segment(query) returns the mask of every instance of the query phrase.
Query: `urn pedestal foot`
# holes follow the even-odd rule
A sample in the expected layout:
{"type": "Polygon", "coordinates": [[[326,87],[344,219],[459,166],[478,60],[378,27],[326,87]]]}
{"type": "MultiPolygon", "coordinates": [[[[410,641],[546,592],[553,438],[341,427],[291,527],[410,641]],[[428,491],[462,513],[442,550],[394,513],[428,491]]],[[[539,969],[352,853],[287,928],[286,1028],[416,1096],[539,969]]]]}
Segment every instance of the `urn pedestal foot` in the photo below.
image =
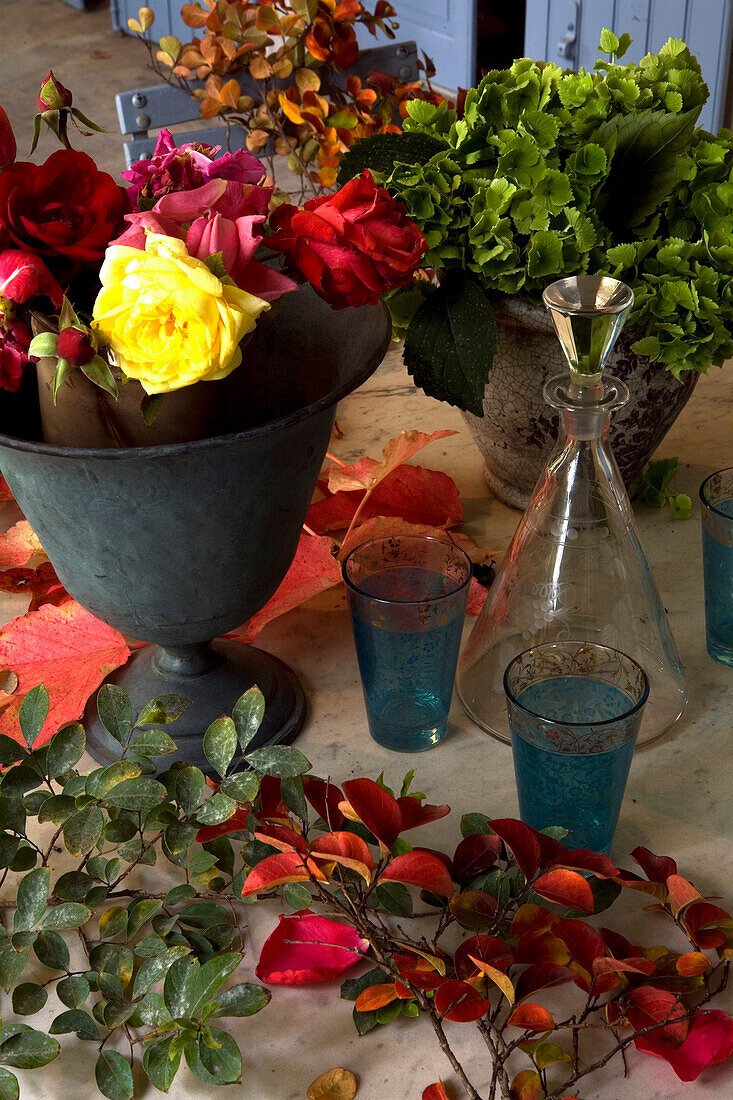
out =
{"type": "MultiPolygon", "coordinates": [[[[279,659],[254,647],[236,642],[219,639],[207,644],[164,649],[153,644],[137,652],[126,665],[112,673],[105,682],[117,684],[129,695],[134,715],[148,702],[161,694],[178,694],[191,701],[183,716],[165,728],[178,746],[177,754],[159,758],[163,770],[177,759],[201,768],[204,773],[216,777],[203,752],[202,741],[206,729],[217,718],[231,713],[234,704],[243,692],[256,684],[264,694],[266,706],[263,723],[250,745],[252,749],[266,745],[290,743],[302,729],[307,713],[306,696],[295,673],[279,659]]],[[[120,746],[103,727],[96,713],[96,692],[87,705],[83,720],[87,733],[87,751],[99,764],[107,765],[120,757],[120,746]]]]}

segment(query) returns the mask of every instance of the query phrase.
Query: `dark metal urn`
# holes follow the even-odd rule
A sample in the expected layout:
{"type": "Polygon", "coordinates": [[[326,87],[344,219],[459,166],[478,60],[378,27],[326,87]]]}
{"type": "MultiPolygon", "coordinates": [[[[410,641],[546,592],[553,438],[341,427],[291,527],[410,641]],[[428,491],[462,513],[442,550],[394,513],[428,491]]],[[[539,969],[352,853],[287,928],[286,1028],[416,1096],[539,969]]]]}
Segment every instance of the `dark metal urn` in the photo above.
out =
{"type": "MultiPolygon", "coordinates": [[[[17,395],[4,395],[0,415],[0,469],[68,591],[91,613],[131,637],[156,644],[144,647],[107,679],[126,689],[135,709],[164,692],[186,696],[192,702],[173,730],[180,758],[207,769],[201,739],[210,722],[228,711],[242,692],[256,683],[266,696],[266,715],[255,745],[290,742],[302,727],[306,712],[306,699],[296,675],[277,658],[236,641],[212,640],[240,626],[263,606],[276,590],[293,560],[303,522],[330,439],[337,401],[365,381],[381,362],[390,341],[390,323],[383,305],[333,312],[308,287],[283,299],[276,317],[261,321],[245,352],[245,362],[225,381],[212,384],[221,387],[220,433],[190,442],[131,448],[81,448],[41,442],[36,386],[26,384],[17,395]]],[[[88,751],[105,764],[117,757],[119,748],[99,723],[93,699],[87,706],[88,751]]]]}

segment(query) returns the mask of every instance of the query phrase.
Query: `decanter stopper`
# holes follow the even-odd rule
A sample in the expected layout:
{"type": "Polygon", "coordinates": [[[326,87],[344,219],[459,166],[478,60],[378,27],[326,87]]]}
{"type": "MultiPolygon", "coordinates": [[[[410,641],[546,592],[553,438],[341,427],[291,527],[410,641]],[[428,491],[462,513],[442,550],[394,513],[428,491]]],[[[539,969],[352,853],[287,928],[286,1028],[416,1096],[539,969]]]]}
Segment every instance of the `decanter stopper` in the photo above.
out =
{"type": "Polygon", "coordinates": [[[600,275],[581,275],[555,281],[543,292],[543,301],[552,319],[557,335],[571,371],[571,377],[576,384],[587,387],[599,383],[607,357],[622,329],[633,304],[633,292],[625,283],[600,275]]]}

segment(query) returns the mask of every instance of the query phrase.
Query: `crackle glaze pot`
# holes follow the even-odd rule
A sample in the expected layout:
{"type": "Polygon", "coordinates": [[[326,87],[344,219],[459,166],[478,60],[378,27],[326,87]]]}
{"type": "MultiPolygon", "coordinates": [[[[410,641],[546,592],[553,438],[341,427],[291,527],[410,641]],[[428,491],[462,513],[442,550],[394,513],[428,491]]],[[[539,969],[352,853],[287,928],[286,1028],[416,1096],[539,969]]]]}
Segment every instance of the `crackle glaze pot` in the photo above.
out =
{"type": "MultiPolygon", "coordinates": [[[[484,461],[485,480],[494,495],[506,505],[524,510],[552,450],[558,433],[558,417],[544,402],[542,387],[549,378],[567,369],[550,317],[544,309],[516,298],[503,298],[494,307],[500,338],[484,397],[484,418],[463,414],[484,461]]],[[[611,446],[630,496],[638,493],[645,465],[693,393],[699,374],[689,370],[679,382],[662,366],[632,352],[631,345],[639,336],[632,330],[623,331],[607,362],[607,370],[629,386],[630,401],[614,415],[610,430],[611,446]]]]}
{"type": "MultiPolygon", "coordinates": [[[[247,348],[246,360],[222,385],[223,404],[217,430],[198,440],[145,446],[68,446],[43,440],[37,384],[29,370],[18,394],[3,394],[0,404],[0,468],[23,512],[38,535],[63,585],[89,612],[129,636],[150,643],[107,679],[126,689],[136,711],[155,696],[174,692],[192,701],[171,731],[179,749],[178,758],[208,770],[201,739],[211,721],[230,710],[241,693],[256,683],[266,696],[266,715],[253,746],[290,741],[302,727],[306,713],[306,698],[296,675],[278,659],[254,647],[219,638],[249,620],[275,592],[294,558],[301,529],[331,435],[337,401],[365,381],[380,363],[390,342],[390,320],[383,305],[334,312],[307,287],[285,298],[276,318],[263,318],[247,348]]],[[[99,723],[93,697],[85,715],[88,750],[105,764],[119,757],[119,747],[99,723]]]]}

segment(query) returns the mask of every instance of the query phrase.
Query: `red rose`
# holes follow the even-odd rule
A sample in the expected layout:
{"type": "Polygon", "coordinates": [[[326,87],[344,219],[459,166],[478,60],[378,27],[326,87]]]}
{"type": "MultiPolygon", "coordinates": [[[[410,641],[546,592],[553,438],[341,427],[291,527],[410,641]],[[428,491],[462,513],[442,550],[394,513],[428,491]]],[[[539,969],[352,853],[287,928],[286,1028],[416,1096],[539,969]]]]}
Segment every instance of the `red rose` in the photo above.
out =
{"type": "Polygon", "coordinates": [[[15,137],[8,117],[4,109],[0,105],[0,172],[14,162],[17,150],[15,137]]]}
{"type": "Polygon", "coordinates": [[[376,303],[381,294],[410,282],[428,246],[419,229],[408,217],[405,207],[383,188],[376,186],[369,172],[365,171],[361,176],[350,181],[337,193],[308,200],[302,210],[290,205],[279,206],[269,220],[277,232],[267,240],[268,245],[287,253],[292,268],[309,281],[319,295],[337,309],[376,303]]]}
{"type": "Polygon", "coordinates": [[[38,111],[42,113],[49,110],[59,110],[72,107],[72,93],[54,75],[50,70],[48,74],[42,83],[37,102],[38,111]]]}
{"type": "Polygon", "coordinates": [[[98,170],[93,160],[83,152],[63,149],[54,153],[40,166],[27,162],[15,162],[0,175],[0,231],[4,229],[16,246],[42,255],[56,277],[63,281],[75,274],[85,265],[101,261],[108,243],[119,232],[127,204],[125,191],[107,174],[98,170]]]}
{"type": "Polygon", "coordinates": [[[0,388],[13,392],[19,389],[25,367],[29,362],[28,349],[31,339],[31,333],[24,323],[16,320],[10,321],[6,320],[4,324],[0,324],[0,388]]]}
{"type": "Polygon", "coordinates": [[[59,358],[67,359],[73,366],[81,367],[87,364],[95,356],[96,351],[87,332],[72,325],[63,329],[59,332],[57,349],[59,358]]]}
{"type": "Polygon", "coordinates": [[[33,253],[14,249],[3,250],[0,240],[0,297],[21,304],[36,296],[47,296],[57,309],[62,305],[62,290],[42,259],[33,253]]]}

